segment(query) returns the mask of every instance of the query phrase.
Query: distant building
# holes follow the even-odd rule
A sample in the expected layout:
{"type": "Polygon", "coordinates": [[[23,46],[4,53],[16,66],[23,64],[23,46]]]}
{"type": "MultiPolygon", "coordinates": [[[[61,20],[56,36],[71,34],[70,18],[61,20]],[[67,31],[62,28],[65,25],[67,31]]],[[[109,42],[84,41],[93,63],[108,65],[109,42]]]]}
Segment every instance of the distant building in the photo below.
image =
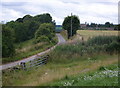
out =
{"type": "Polygon", "coordinates": [[[80,24],[80,27],[83,29],[87,27],[87,25],[85,24],[80,24]]]}
{"type": "Polygon", "coordinates": [[[85,21],[85,24],[80,24],[81,29],[83,29],[87,27],[87,23],[85,21]]]}

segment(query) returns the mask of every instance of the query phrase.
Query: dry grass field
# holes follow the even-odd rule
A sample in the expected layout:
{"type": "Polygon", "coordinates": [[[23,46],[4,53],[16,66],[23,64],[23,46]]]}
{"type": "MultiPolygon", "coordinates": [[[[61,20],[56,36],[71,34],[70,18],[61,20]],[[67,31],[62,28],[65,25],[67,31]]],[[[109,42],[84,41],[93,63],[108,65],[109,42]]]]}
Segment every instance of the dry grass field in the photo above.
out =
{"type": "Polygon", "coordinates": [[[95,36],[101,36],[99,35],[106,36],[110,36],[115,35],[113,36],[118,36],[118,31],[116,31],[108,30],[110,31],[106,30],[79,30],[78,29],[77,34],[83,37],[85,41],[90,38],[94,37],[95,36]]]}

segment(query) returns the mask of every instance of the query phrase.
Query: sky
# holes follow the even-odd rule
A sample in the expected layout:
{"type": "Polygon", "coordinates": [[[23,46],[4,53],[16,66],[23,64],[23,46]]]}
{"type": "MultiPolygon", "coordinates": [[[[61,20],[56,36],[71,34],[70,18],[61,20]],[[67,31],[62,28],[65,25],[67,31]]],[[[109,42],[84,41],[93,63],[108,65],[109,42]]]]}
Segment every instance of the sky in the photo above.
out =
{"type": "Polygon", "coordinates": [[[114,24],[118,24],[118,4],[119,0],[1,0],[0,3],[0,22],[2,21],[7,22],[12,20],[16,20],[17,18],[21,18],[26,15],[28,14],[32,16],[33,16],[45,13],[50,13],[51,17],[52,15],[53,20],[55,20],[57,25],[61,25],[64,20],[64,18],[71,15],[71,12],[73,15],[77,15],[79,17],[80,21],[81,24],[86,22],[90,24],[91,23],[104,24],[105,22],[109,22],[114,24]]]}

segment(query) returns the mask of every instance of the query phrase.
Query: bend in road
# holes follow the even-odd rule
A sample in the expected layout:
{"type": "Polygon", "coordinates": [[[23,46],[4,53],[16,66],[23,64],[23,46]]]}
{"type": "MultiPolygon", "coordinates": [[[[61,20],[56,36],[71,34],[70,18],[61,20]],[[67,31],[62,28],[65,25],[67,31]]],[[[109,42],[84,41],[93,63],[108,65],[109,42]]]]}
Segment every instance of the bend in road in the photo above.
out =
{"type": "Polygon", "coordinates": [[[57,33],[56,35],[58,38],[58,44],[45,51],[41,52],[37,54],[24,59],[17,61],[6,64],[0,66],[0,70],[3,70],[8,68],[13,67],[20,64],[22,62],[28,62],[32,60],[36,59],[36,57],[40,56],[46,53],[47,53],[55,48],[57,45],[62,44],[66,42],[64,38],[63,39],[62,35],[57,33]]]}

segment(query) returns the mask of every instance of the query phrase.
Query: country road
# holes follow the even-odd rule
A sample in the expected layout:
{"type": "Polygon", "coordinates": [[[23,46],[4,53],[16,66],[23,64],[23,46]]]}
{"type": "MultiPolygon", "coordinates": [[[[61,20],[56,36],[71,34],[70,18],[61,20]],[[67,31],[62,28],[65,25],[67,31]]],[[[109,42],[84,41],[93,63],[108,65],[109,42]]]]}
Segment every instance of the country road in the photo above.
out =
{"type": "Polygon", "coordinates": [[[61,34],[56,33],[57,38],[58,36],[58,41],[57,45],[55,45],[56,46],[54,46],[47,50],[39,53],[35,55],[29,57],[21,60],[9,63],[8,64],[0,65],[0,70],[3,70],[8,68],[13,67],[19,64],[21,63],[19,62],[28,62],[35,59],[38,55],[40,56],[44,54],[50,52],[48,51],[52,50],[58,45],[61,44],[65,43],[66,41],[62,36],[61,34]]]}

